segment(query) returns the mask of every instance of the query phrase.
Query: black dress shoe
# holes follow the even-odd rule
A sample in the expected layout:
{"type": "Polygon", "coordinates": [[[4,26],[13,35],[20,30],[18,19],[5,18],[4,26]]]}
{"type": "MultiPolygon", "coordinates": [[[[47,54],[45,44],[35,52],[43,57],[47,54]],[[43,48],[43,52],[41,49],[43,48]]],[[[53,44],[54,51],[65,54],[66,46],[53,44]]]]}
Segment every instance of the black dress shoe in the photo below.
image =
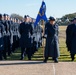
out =
{"type": "Polygon", "coordinates": [[[47,60],[42,61],[45,63],[47,63],[47,60]]]}
{"type": "Polygon", "coordinates": [[[58,63],[58,59],[54,59],[54,62],[57,63],[58,63]]]}
{"type": "Polygon", "coordinates": [[[28,58],[28,60],[31,60],[31,58],[28,58]]]}
{"type": "Polygon", "coordinates": [[[74,61],[74,58],[72,58],[72,61],[74,61]]]}
{"type": "Polygon", "coordinates": [[[71,54],[71,58],[73,62],[75,58],[75,56],[74,58],[75,54],[71,54]]]}
{"type": "Polygon", "coordinates": [[[4,57],[4,60],[7,60],[7,57],[4,57]]]}
{"type": "Polygon", "coordinates": [[[52,60],[55,60],[53,57],[52,60]]]}
{"type": "Polygon", "coordinates": [[[23,60],[25,58],[20,58],[20,60],[23,60]]]}

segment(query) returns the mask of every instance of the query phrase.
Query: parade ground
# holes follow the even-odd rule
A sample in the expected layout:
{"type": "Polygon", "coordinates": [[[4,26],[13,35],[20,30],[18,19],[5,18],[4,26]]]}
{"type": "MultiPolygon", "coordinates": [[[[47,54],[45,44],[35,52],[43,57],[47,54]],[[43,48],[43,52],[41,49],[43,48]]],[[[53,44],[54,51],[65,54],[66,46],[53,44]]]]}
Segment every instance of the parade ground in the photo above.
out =
{"type": "Polygon", "coordinates": [[[0,15],[0,75],[76,75],[76,7],[76,0],[75,1],[69,0],[63,1],[51,0],[53,1],[47,0],[20,0],[22,1],[16,0],[1,0],[0,5],[0,10],[1,8],[0,15]]]}
{"type": "Polygon", "coordinates": [[[43,61],[1,61],[0,64],[0,75],[76,75],[76,62],[64,62],[54,63],[49,61],[46,63],[41,62],[43,61]]]}

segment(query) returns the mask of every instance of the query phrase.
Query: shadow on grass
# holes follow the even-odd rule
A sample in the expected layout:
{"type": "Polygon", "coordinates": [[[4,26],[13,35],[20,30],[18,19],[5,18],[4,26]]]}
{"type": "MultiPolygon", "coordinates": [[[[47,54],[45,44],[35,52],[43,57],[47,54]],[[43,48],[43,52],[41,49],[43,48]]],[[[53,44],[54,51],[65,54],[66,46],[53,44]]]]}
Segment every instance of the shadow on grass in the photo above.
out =
{"type": "Polygon", "coordinates": [[[65,59],[67,60],[63,59],[58,61],[61,62],[73,62],[71,60],[65,59]]]}
{"type": "Polygon", "coordinates": [[[30,64],[28,65],[37,64],[43,64],[45,62],[41,61],[30,61],[24,62],[18,61],[20,62],[10,63],[0,63],[0,66],[13,65],[25,65],[30,64]]]}
{"type": "Polygon", "coordinates": [[[68,56],[70,55],[66,55],[62,54],[59,56],[68,56]]]}
{"type": "MultiPolygon", "coordinates": [[[[53,61],[50,61],[48,60],[48,62],[46,63],[43,62],[43,61],[25,61],[23,62],[23,61],[19,61],[20,62],[0,63],[0,66],[9,66],[9,65],[27,65],[28,64],[28,65],[33,65],[33,64],[47,64],[47,63],[54,63],[53,61]]],[[[67,61],[68,63],[71,62],[72,63],[73,61],[70,60],[59,60],[59,62],[63,62],[66,63],[67,61]]],[[[75,62],[75,61],[74,62],[75,62]]]]}
{"type": "Polygon", "coordinates": [[[43,56],[33,56],[33,58],[43,58],[43,56]]]}

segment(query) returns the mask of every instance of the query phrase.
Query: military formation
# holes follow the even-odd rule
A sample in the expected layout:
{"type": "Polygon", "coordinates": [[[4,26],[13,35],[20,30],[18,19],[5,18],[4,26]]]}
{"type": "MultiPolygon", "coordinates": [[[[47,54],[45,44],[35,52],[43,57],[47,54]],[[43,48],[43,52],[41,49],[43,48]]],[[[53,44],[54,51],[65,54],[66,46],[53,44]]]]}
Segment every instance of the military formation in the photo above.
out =
{"type": "MultiPolygon", "coordinates": [[[[9,56],[13,53],[14,53],[17,48],[21,48],[21,53],[20,60],[22,60],[25,58],[23,57],[27,55],[29,61],[30,59],[31,61],[31,58],[36,51],[38,51],[38,47],[39,49],[42,45],[42,39],[45,38],[46,40],[44,54],[44,62],[46,63],[49,57],[52,57],[52,61],[53,59],[55,63],[58,63],[58,57],[60,56],[59,47],[59,40],[58,36],[59,32],[58,24],[56,24],[55,19],[54,17],[50,17],[48,21],[47,23],[46,21],[44,32],[41,26],[39,24],[35,27],[34,28],[34,23],[32,19],[29,19],[31,18],[27,15],[24,16],[24,20],[21,22],[19,19],[15,18],[9,18],[11,17],[7,14],[0,14],[0,60],[7,60],[7,56],[9,56]],[[44,35],[41,34],[45,33],[44,34],[44,35]]],[[[67,26],[66,33],[66,43],[68,50],[70,53],[70,55],[72,59],[72,61],[74,61],[76,52],[76,18],[74,18],[73,20],[72,18],[70,25],[67,26]]]]}
{"type": "Polygon", "coordinates": [[[39,25],[35,28],[37,29],[34,29],[34,25],[33,20],[30,20],[30,17],[27,15],[24,16],[24,20],[22,22],[18,19],[16,18],[9,18],[11,17],[7,14],[2,14],[4,15],[0,14],[0,60],[7,60],[7,56],[9,56],[13,53],[14,53],[17,48],[21,48],[21,55],[20,60],[23,60],[25,55],[27,55],[29,61],[30,59],[31,61],[31,56],[36,52],[41,45],[42,44],[41,39],[42,41],[42,29],[39,25]]]}

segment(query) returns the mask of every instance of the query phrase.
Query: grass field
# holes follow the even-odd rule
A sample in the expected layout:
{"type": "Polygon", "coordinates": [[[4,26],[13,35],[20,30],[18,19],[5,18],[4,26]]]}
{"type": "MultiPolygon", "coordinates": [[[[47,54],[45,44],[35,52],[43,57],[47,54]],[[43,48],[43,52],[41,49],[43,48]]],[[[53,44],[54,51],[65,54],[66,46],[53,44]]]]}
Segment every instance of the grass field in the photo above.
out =
{"type": "MultiPolygon", "coordinates": [[[[66,30],[66,26],[60,26],[59,29],[59,42],[60,54],[59,61],[63,62],[61,61],[66,62],[71,62],[70,54],[67,50],[65,42],[66,36],[65,32],[66,30]]],[[[44,48],[40,47],[42,48],[39,48],[38,52],[35,53],[32,58],[32,62],[33,60],[38,61],[43,61],[44,57],[43,59],[44,48]]],[[[17,49],[14,54],[13,52],[12,55],[10,57],[9,56],[7,60],[19,60],[20,58],[20,49],[17,49]]],[[[28,60],[26,56],[25,56],[24,60],[28,60]]],[[[51,60],[52,62],[51,58],[49,58],[49,62],[51,60]]],[[[76,63],[76,58],[75,61],[76,63]]],[[[75,57],[76,57],[76,56],[75,55],[75,57]]]]}

